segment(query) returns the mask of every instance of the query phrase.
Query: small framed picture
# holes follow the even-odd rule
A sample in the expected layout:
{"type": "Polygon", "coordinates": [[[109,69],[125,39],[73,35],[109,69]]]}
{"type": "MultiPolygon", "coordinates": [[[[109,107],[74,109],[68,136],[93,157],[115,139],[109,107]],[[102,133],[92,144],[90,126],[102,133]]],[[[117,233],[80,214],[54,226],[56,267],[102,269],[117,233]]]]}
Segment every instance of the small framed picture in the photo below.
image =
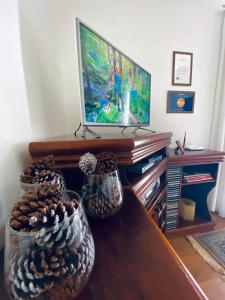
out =
{"type": "Polygon", "coordinates": [[[168,91],[167,96],[167,113],[192,113],[194,112],[194,108],[195,92],[191,91],[168,91]]]}
{"type": "Polygon", "coordinates": [[[193,57],[193,53],[185,52],[174,51],[173,54],[173,58],[172,77],[172,85],[187,86],[191,86],[192,82],[192,73],[193,57]]]}

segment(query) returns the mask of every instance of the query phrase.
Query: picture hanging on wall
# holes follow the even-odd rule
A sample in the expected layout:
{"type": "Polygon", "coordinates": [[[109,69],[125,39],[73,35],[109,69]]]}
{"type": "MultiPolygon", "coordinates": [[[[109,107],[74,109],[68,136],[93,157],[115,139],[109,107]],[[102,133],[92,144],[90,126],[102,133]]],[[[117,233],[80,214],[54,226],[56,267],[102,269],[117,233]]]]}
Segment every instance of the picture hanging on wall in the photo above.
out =
{"type": "Polygon", "coordinates": [[[167,113],[192,113],[194,112],[194,108],[195,92],[191,91],[168,91],[167,96],[167,113]]]}
{"type": "Polygon", "coordinates": [[[191,86],[192,80],[192,71],[193,57],[193,53],[186,52],[182,52],[174,51],[173,54],[173,58],[172,77],[172,85],[189,86],[191,86]]]}

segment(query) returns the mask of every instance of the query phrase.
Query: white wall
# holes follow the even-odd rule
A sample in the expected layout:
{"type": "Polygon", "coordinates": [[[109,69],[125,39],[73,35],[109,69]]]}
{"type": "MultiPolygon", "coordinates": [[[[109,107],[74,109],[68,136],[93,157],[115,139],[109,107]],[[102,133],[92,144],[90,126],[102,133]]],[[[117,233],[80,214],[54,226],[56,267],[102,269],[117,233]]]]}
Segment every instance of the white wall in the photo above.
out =
{"type": "MultiPolygon", "coordinates": [[[[18,0],[19,4],[21,37],[24,67],[32,128],[35,135],[43,137],[68,133],[72,133],[80,120],[80,100],[74,18],[79,17],[152,74],[152,81],[151,128],[160,131],[172,131],[174,135],[174,140],[183,138],[184,131],[187,131],[188,136],[187,142],[200,144],[204,146],[208,145],[212,117],[215,83],[217,71],[223,0],[156,0],[69,0],[65,1],[55,0],[18,0]],[[193,82],[191,87],[171,87],[172,59],[173,50],[194,52],[193,71],[193,82]],[[166,114],[166,107],[167,91],[172,89],[177,90],[192,90],[196,92],[195,109],[194,114],[166,114]]],[[[97,129],[106,133],[108,129],[97,129]]]]}
{"type": "Polygon", "coordinates": [[[18,179],[24,162],[28,156],[27,153],[28,142],[31,138],[31,132],[29,114],[27,103],[26,92],[24,82],[23,66],[22,65],[19,27],[17,1],[11,0],[9,1],[0,1],[0,34],[1,38],[0,47],[0,250],[3,244],[4,230],[4,225],[6,221],[9,209],[13,203],[17,200],[19,189],[18,179]]]}
{"type": "Polygon", "coordinates": [[[63,28],[64,78],[64,103],[69,108],[67,112],[70,122],[68,126],[72,130],[74,126],[74,120],[78,120],[80,115],[79,108],[79,87],[77,67],[77,55],[74,40],[74,33],[73,20],[75,16],[79,17],[116,46],[146,69],[152,74],[152,95],[151,128],[160,131],[172,131],[175,139],[182,139],[185,130],[188,135],[187,143],[196,143],[204,146],[208,145],[212,114],[215,83],[217,72],[220,33],[221,27],[222,5],[223,1],[219,0],[156,0],[113,0],[100,0],[96,1],[84,0],[68,0],[62,8],[63,28]],[[193,82],[191,87],[171,87],[172,55],[173,50],[194,52],[193,73],[193,82]],[[195,114],[166,114],[166,104],[167,90],[191,90],[196,91],[195,114]]]}
{"type": "MultiPolygon", "coordinates": [[[[61,37],[63,26],[61,23],[62,16],[61,5],[67,3],[59,0],[18,0],[18,4],[20,20],[20,26],[21,42],[23,58],[23,62],[28,99],[29,99],[29,107],[32,130],[34,137],[45,137],[57,135],[65,133],[67,126],[67,121],[68,117],[66,113],[66,107],[68,104],[64,102],[63,98],[64,88],[62,78],[63,74],[62,69],[64,52],[62,53],[61,48],[63,41],[61,37]]],[[[75,106],[72,110],[75,111],[75,106]]]]}
{"type": "MultiPolygon", "coordinates": [[[[220,32],[222,17],[222,8],[223,0],[113,0],[10,0],[6,1],[0,0],[0,139],[0,249],[2,244],[2,232],[9,208],[16,199],[18,192],[18,177],[27,158],[29,141],[50,136],[71,133],[80,122],[80,104],[76,45],[74,25],[74,17],[79,17],[152,74],[152,121],[151,128],[162,131],[172,131],[175,139],[182,138],[185,130],[188,134],[188,142],[208,145],[213,106],[213,100],[218,60],[220,32]],[[188,88],[171,87],[172,55],[172,50],[189,51],[194,53],[193,78],[193,86],[188,88]],[[171,89],[196,90],[196,102],[194,114],[188,115],[180,114],[174,115],[166,114],[166,92],[171,89]]],[[[104,128],[100,131],[109,131],[104,128]]]]}

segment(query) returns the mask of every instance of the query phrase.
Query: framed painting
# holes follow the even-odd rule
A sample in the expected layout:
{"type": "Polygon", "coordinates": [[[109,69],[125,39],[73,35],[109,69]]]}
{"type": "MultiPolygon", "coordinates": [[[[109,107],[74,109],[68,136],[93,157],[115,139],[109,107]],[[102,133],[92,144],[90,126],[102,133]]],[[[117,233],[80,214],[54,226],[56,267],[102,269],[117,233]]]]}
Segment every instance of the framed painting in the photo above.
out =
{"type": "Polygon", "coordinates": [[[173,54],[173,58],[172,77],[172,85],[187,86],[191,86],[192,82],[192,73],[193,57],[193,53],[186,52],[182,52],[174,51],[173,54]]]}
{"type": "Polygon", "coordinates": [[[194,111],[195,92],[191,91],[168,91],[167,96],[167,113],[193,113],[194,111]]]}

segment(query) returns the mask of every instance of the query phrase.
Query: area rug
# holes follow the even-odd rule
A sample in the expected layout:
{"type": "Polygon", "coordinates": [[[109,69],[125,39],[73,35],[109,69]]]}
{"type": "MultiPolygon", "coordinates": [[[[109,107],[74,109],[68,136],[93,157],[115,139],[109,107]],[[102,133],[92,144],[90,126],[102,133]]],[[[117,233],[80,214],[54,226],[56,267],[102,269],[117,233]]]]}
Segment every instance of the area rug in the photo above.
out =
{"type": "Polygon", "coordinates": [[[194,248],[211,267],[220,275],[223,280],[225,280],[225,228],[209,232],[186,236],[186,237],[190,243],[191,243],[194,248]]]}

